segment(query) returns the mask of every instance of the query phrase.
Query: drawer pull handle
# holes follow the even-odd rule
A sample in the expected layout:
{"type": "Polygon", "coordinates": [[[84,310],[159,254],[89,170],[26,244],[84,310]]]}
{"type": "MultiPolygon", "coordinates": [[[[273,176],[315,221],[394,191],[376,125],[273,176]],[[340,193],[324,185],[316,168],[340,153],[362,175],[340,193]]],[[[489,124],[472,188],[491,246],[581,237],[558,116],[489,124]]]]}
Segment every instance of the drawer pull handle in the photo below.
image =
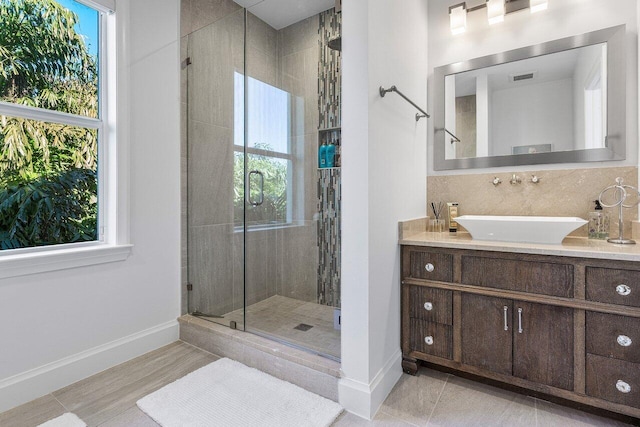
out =
{"type": "Polygon", "coordinates": [[[625,335],[619,335],[617,338],[617,342],[620,346],[627,347],[631,346],[632,342],[631,338],[625,335]]]}
{"type": "Polygon", "coordinates": [[[428,345],[432,345],[434,344],[434,340],[432,336],[426,336],[425,339],[425,343],[428,345]]]}
{"type": "Polygon", "coordinates": [[[626,296],[630,294],[631,292],[631,288],[628,286],[624,284],[621,284],[616,287],[616,291],[619,295],[626,296]]]}
{"type": "Polygon", "coordinates": [[[434,270],[434,265],[431,263],[427,263],[425,266],[425,270],[428,272],[433,272],[434,270]]]}
{"type": "Polygon", "coordinates": [[[509,330],[508,325],[508,307],[506,306],[503,307],[504,319],[504,330],[507,331],[509,330]]]}
{"type": "Polygon", "coordinates": [[[425,302],[424,305],[425,310],[430,311],[433,309],[433,304],[430,302],[425,302]]]}
{"type": "Polygon", "coordinates": [[[523,310],[522,308],[518,308],[518,333],[523,333],[522,322],[522,314],[523,310]]]}
{"type": "Polygon", "coordinates": [[[616,384],[616,389],[622,393],[630,393],[631,391],[631,386],[627,383],[621,380],[618,380],[616,384]]]}

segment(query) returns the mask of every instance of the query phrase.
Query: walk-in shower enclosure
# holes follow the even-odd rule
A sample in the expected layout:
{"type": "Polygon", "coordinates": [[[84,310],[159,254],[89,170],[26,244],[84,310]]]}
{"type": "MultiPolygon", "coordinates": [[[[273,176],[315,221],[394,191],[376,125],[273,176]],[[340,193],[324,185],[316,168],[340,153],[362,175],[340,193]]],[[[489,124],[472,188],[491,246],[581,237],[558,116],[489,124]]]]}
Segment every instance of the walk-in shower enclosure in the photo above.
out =
{"type": "Polygon", "coordinates": [[[265,336],[333,358],[340,357],[340,167],[319,169],[318,148],[322,142],[333,143],[340,154],[340,52],[329,48],[327,42],[340,34],[340,14],[331,9],[278,30],[252,13],[229,0],[210,2],[215,11],[206,23],[192,12],[190,28],[183,30],[182,44],[183,160],[183,310],[213,322],[265,336]]]}

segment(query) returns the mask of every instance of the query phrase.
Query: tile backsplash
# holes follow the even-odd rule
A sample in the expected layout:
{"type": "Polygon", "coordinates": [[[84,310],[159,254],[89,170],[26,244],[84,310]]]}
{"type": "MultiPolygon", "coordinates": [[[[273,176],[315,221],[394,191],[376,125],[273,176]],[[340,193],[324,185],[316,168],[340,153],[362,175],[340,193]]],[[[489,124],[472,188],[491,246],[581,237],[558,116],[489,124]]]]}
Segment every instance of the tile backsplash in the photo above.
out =
{"type": "MultiPolygon", "coordinates": [[[[508,171],[488,174],[474,174],[427,177],[427,213],[433,217],[430,207],[430,202],[458,202],[460,215],[470,214],[481,215],[528,215],[551,216],[574,216],[586,219],[601,191],[608,186],[615,184],[616,177],[623,177],[624,183],[634,186],[638,186],[638,167],[619,167],[617,168],[593,168],[562,170],[529,171],[514,173],[523,180],[518,184],[510,184],[513,173],[508,171]],[[503,182],[496,186],[491,183],[496,176],[503,182]],[[537,184],[530,181],[534,175],[541,179],[537,184]]],[[[637,208],[624,209],[624,235],[631,237],[631,221],[638,219],[637,208]]],[[[611,216],[611,235],[617,236],[618,220],[618,208],[604,208],[611,216]]],[[[586,227],[582,227],[570,235],[587,237],[586,227]]]]}

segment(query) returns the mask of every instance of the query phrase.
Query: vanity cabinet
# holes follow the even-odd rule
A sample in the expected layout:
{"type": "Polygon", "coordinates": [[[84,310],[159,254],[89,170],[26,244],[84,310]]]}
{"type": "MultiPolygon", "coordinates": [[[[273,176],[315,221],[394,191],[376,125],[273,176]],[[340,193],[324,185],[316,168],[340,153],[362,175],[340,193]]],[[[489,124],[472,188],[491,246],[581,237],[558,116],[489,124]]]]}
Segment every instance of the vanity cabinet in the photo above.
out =
{"type": "Polygon", "coordinates": [[[404,245],[402,249],[402,336],[403,370],[414,375],[420,364],[462,372],[528,390],[538,395],[545,394],[638,418],[640,414],[640,263],[575,257],[404,245]]]}
{"type": "Polygon", "coordinates": [[[519,378],[568,390],[573,389],[573,309],[486,296],[469,293],[462,293],[461,325],[462,329],[461,342],[462,363],[505,375],[512,375],[519,378]]]}

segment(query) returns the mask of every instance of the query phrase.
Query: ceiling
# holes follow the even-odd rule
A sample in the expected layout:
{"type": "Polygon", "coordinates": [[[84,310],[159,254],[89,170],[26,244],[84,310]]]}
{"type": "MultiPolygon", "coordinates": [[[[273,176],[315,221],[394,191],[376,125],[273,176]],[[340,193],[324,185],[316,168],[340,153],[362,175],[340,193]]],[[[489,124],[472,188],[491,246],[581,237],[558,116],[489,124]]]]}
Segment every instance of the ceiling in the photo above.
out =
{"type": "Polygon", "coordinates": [[[329,9],[335,6],[335,0],[233,0],[238,4],[246,8],[252,13],[277,30],[284,28],[292,24],[329,9]]]}

